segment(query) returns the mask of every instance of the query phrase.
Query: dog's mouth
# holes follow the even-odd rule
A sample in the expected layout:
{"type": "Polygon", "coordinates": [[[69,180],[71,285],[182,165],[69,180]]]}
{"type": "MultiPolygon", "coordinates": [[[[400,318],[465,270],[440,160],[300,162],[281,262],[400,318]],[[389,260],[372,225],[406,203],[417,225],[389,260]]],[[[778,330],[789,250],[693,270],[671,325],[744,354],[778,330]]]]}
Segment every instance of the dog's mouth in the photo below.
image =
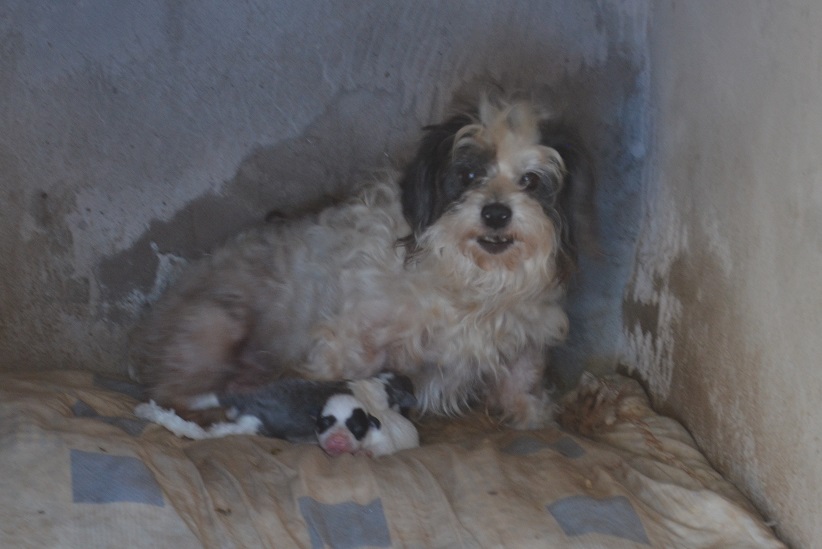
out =
{"type": "Polygon", "coordinates": [[[482,249],[488,253],[496,255],[505,252],[514,242],[514,238],[509,235],[484,235],[477,238],[477,242],[482,249]]]}

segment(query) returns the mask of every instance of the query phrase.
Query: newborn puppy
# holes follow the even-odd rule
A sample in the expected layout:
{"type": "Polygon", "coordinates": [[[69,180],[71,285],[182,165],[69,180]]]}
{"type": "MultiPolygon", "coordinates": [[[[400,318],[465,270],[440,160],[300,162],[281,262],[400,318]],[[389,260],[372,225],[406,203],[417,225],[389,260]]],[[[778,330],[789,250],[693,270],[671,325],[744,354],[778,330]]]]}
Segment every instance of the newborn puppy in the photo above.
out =
{"type": "Polygon", "coordinates": [[[410,387],[410,381],[405,378],[391,374],[382,374],[374,378],[351,383],[352,395],[335,395],[329,398],[317,422],[317,437],[321,448],[331,455],[363,453],[372,457],[379,457],[402,450],[419,446],[419,435],[416,428],[401,412],[409,402],[404,402],[397,398],[410,394],[401,386],[410,387]]]}
{"type": "Polygon", "coordinates": [[[335,456],[347,453],[355,454],[362,449],[367,436],[373,430],[378,430],[382,427],[379,419],[365,411],[364,404],[350,394],[338,394],[330,397],[316,422],[316,435],[320,446],[328,455],[335,456]]]}
{"type": "Polygon", "coordinates": [[[292,442],[318,442],[330,456],[361,451],[375,457],[418,445],[417,429],[404,416],[416,403],[412,384],[407,377],[385,372],[373,378],[361,380],[320,382],[297,379],[282,379],[253,392],[220,394],[210,393],[190,398],[186,408],[194,411],[224,408],[230,421],[212,424],[206,428],[181,418],[172,411],[163,409],[152,403],[139,405],[134,411],[138,416],[161,424],[179,436],[195,439],[219,437],[234,434],[256,434],[288,440],[292,442]]]}
{"type": "Polygon", "coordinates": [[[249,416],[258,419],[259,425],[256,434],[298,442],[315,441],[315,423],[327,401],[334,395],[351,394],[348,384],[355,382],[337,381],[322,382],[297,379],[282,379],[253,392],[217,394],[211,393],[194,397],[189,402],[189,409],[194,410],[205,410],[215,408],[225,408],[228,419],[239,423],[249,416]]]}

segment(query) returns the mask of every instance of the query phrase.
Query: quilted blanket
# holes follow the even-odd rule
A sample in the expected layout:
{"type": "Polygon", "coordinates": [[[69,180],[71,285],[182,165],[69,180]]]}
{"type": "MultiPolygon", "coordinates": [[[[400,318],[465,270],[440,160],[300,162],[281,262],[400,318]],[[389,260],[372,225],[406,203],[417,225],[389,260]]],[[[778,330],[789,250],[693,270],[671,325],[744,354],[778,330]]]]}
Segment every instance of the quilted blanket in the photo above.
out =
{"type": "Polygon", "coordinates": [[[430,419],[419,423],[422,447],[375,459],[359,455],[330,458],[314,445],[299,445],[257,436],[237,436],[196,441],[178,438],[159,426],[136,418],[131,411],[142,398],[139,386],[77,370],[0,376],[0,547],[304,547],[308,548],[411,547],[630,547],[699,548],[784,547],[739,491],[712,469],[679,423],[653,413],[639,385],[626,378],[586,378],[579,390],[565,398],[558,426],[530,432],[505,429],[481,414],[459,419],[430,419]]]}

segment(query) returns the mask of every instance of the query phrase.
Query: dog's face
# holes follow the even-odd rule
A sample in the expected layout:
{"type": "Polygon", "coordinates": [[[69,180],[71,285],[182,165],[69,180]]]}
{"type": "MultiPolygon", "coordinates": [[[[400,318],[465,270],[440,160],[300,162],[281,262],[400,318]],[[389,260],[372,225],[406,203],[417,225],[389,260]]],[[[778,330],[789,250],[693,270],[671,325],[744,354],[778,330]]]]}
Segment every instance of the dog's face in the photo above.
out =
{"type": "Polygon", "coordinates": [[[319,443],[322,449],[332,457],[346,453],[356,453],[362,448],[364,439],[370,430],[382,428],[379,420],[366,412],[364,405],[356,398],[347,394],[337,394],[329,398],[316,422],[316,431],[319,443]]]}
{"type": "Polygon", "coordinates": [[[406,172],[402,182],[403,212],[414,230],[412,250],[458,256],[482,271],[519,271],[526,263],[547,266],[551,278],[564,279],[571,267],[569,233],[562,206],[568,168],[561,152],[562,142],[549,128],[538,111],[526,102],[503,103],[484,99],[475,112],[456,116],[442,124],[429,127],[415,158],[406,172]]]}

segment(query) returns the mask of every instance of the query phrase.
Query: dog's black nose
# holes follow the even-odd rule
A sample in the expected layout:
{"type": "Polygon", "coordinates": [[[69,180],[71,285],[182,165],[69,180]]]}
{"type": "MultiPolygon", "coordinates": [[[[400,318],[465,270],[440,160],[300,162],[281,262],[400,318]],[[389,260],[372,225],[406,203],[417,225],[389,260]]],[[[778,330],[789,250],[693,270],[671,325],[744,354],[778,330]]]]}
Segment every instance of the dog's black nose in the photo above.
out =
{"type": "Polygon", "coordinates": [[[486,226],[493,229],[500,229],[505,227],[510,222],[512,214],[512,210],[507,206],[501,203],[496,202],[484,206],[481,211],[481,216],[486,226]]]}

